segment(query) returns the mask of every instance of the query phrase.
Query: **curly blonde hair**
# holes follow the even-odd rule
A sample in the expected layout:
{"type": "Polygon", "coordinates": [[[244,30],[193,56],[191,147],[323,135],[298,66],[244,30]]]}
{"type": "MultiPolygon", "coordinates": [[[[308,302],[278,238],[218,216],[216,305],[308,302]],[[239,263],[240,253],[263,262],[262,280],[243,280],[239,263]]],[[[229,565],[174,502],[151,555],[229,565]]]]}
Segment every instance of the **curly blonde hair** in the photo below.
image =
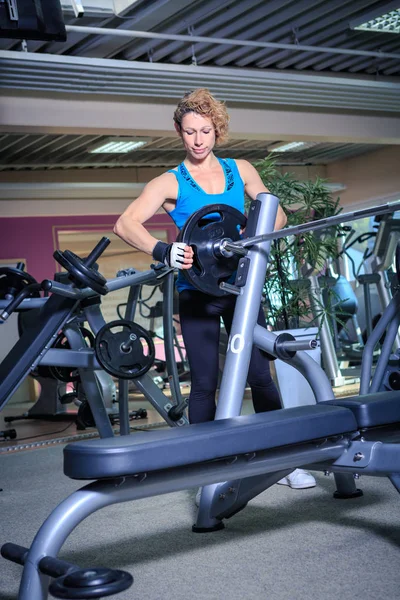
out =
{"type": "Polygon", "coordinates": [[[228,130],[229,116],[224,103],[215,99],[208,89],[204,88],[199,88],[185,94],[178,104],[173,118],[180,130],[182,121],[184,115],[191,112],[210,118],[215,130],[216,144],[218,146],[228,140],[228,130]]]}

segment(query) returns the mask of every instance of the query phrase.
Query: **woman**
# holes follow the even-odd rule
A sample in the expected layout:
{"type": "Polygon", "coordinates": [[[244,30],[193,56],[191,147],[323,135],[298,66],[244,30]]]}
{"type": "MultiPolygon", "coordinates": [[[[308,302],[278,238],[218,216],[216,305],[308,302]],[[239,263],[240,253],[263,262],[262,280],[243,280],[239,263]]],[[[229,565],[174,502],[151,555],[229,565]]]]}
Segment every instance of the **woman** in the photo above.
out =
{"type": "MultiPolygon", "coordinates": [[[[255,168],[247,160],[218,159],[213,152],[214,146],[221,144],[227,139],[229,117],[224,103],[216,100],[208,90],[201,88],[186,94],[178,104],[174,114],[175,129],[182,141],[186,154],[182,163],[175,168],[150,181],[141,194],[126,210],[117,221],[114,232],[130,245],[150,255],[156,260],[180,270],[189,269],[193,263],[193,249],[183,243],[167,244],[156,239],[142,225],[162,207],[180,229],[192,213],[205,206],[216,203],[228,204],[244,213],[244,193],[254,200],[260,192],[268,192],[255,168]]],[[[236,296],[214,297],[196,290],[179,272],[178,280],[180,324],[191,374],[191,390],[189,400],[189,422],[196,423],[213,420],[215,413],[215,397],[218,379],[218,361],[220,318],[222,318],[228,335],[231,327],[236,296]]],[[[262,412],[281,408],[279,393],[271,377],[269,363],[264,353],[254,346],[252,353],[248,377],[255,412],[262,412]]],[[[315,479],[309,474],[298,470],[279,483],[299,488],[315,486],[315,479]]],[[[274,229],[281,229],[286,224],[286,216],[279,206],[274,229]]],[[[265,326],[265,320],[261,307],[258,322],[265,326]]]]}

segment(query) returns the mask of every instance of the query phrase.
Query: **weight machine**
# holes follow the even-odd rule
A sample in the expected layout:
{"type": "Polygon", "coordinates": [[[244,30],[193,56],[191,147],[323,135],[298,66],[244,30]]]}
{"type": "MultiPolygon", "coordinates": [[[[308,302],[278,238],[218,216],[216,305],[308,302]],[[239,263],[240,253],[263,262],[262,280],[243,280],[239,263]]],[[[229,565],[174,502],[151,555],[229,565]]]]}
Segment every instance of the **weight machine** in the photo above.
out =
{"type": "Polygon", "coordinates": [[[172,354],[172,324],[171,320],[173,283],[173,271],[161,265],[145,272],[121,271],[115,279],[107,281],[97,270],[95,262],[110,242],[104,237],[89,256],[84,260],[67,250],[63,252],[57,251],[54,256],[67,271],[68,280],[45,280],[40,284],[30,281],[23,284],[12,300],[0,300],[1,316],[4,322],[13,311],[40,309],[36,318],[24,332],[0,365],[0,408],[4,405],[26,377],[37,369],[55,369],[59,372],[76,370],[88,404],[85,408],[87,416],[92,417],[101,437],[113,437],[112,426],[104,400],[106,384],[101,384],[102,380],[112,381],[110,375],[119,378],[119,411],[120,433],[129,434],[128,380],[132,379],[137,387],[152,404],[169,425],[183,425],[188,423],[185,415],[186,401],[180,396],[179,383],[172,385],[172,399],[168,398],[161,392],[147,372],[152,365],[154,357],[154,345],[147,332],[132,322],[135,312],[138,286],[144,283],[156,285],[165,277],[166,285],[165,307],[166,353],[172,380],[177,382],[176,367],[172,354]],[[130,287],[125,320],[106,324],[100,310],[100,296],[125,287],[130,287]],[[86,345],[81,327],[81,322],[88,322],[91,330],[96,336],[93,349],[86,345]],[[61,330],[66,341],[63,347],[54,347],[61,330]],[[51,294],[50,298],[30,297],[41,290],[51,294]]]}
{"type": "MultiPolygon", "coordinates": [[[[29,549],[10,543],[2,547],[2,556],[24,566],[18,600],[46,600],[50,576],[55,578],[48,589],[56,597],[83,597],[100,598],[127,589],[132,583],[132,576],[122,571],[93,569],[82,570],[57,558],[58,552],[74,528],[93,512],[113,504],[204,485],[194,532],[215,531],[224,528],[224,521],[243,509],[250,500],[296,468],[303,467],[334,473],[338,498],[355,498],[363,493],[355,487],[353,474],[365,473],[369,475],[388,477],[396,489],[400,492],[400,448],[395,442],[400,441],[400,398],[398,392],[374,393],[369,389],[367,395],[335,400],[328,377],[309,355],[303,352],[304,343],[289,338],[281,339],[256,323],[267,265],[270,241],[279,237],[330,226],[336,222],[334,217],[272,233],[278,205],[277,197],[263,193],[252,204],[246,232],[255,234],[242,241],[224,238],[224,205],[212,205],[221,215],[220,222],[207,225],[210,235],[196,249],[200,267],[204,253],[214,257],[214,276],[222,293],[235,293],[237,299],[215,421],[160,431],[70,444],[64,449],[64,473],[72,479],[93,481],[63,501],[44,522],[29,549]],[[316,404],[239,417],[253,342],[263,350],[284,360],[300,371],[308,380],[317,400],[316,404]],[[226,252],[231,259],[235,254],[240,256],[235,284],[228,281],[233,273],[227,273],[219,280],[218,271],[226,252]],[[217,237],[211,236],[217,227],[221,230],[217,237]]],[[[363,216],[364,211],[339,216],[337,223],[363,216]]],[[[400,208],[399,202],[376,209],[383,213],[400,208]]],[[[194,279],[200,285],[207,276],[197,269],[194,279]]],[[[397,296],[397,315],[400,301],[397,296]]]]}

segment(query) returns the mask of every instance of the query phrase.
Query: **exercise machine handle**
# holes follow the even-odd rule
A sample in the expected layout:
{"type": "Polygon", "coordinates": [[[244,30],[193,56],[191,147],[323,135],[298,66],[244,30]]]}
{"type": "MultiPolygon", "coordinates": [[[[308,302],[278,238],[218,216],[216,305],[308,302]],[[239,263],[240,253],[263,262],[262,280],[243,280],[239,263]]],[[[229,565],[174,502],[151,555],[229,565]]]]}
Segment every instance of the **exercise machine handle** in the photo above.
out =
{"type": "Polygon", "coordinates": [[[4,310],[0,315],[0,322],[6,321],[9,317],[21,303],[22,301],[33,293],[39,291],[43,289],[40,283],[34,283],[25,287],[21,290],[4,310]]]}

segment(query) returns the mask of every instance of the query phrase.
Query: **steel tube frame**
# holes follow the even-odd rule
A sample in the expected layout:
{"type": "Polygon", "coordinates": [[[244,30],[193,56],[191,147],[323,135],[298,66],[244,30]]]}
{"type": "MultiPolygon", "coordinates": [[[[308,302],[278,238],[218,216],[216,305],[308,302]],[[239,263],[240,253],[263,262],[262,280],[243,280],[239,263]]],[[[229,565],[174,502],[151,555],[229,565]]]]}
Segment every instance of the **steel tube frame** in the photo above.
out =
{"type": "Polygon", "coordinates": [[[274,42],[263,42],[248,40],[190,35],[172,34],[168,34],[135,30],[127,30],[111,28],[104,28],[84,26],[68,25],[66,27],[67,32],[83,33],[93,35],[108,35],[117,37],[142,38],[156,40],[168,40],[173,41],[188,42],[192,44],[197,42],[222,45],[243,46],[259,48],[266,48],[290,50],[299,52],[300,51],[335,54],[375,57],[382,58],[400,59],[400,54],[396,53],[379,52],[327,47],[323,46],[314,46],[299,44],[290,44],[274,42]]]}
{"type": "Polygon", "coordinates": [[[100,509],[114,504],[173,492],[225,479],[234,479],[272,473],[278,470],[292,470],[297,464],[316,461],[333,460],[339,457],[350,442],[345,438],[319,446],[313,443],[261,452],[251,460],[246,456],[237,456],[234,461],[225,459],[192,465],[136,476],[96,481],[79,489],[59,504],[42,525],[35,537],[26,560],[20,586],[18,600],[46,600],[48,596],[48,577],[39,572],[38,565],[43,556],[56,557],[62,546],[72,531],[86,518],[100,509]]]}
{"type": "MultiPolygon", "coordinates": [[[[269,193],[260,193],[252,204],[247,225],[252,232],[255,226],[255,236],[241,240],[241,245],[249,243],[249,266],[245,286],[236,289],[238,294],[228,345],[215,419],[224,419],[240,415],[247,378],[252,348],[254,343],[273,354],[274,335],[257,325],[257,320],[268,263],[272,236],[284,237],[291,228],[273,232],[279,202],[277,197],[269,193]],[[259,235],[267,230],[273,233],[259,235]],[[253,218],[257,214],[255,224],[253,218]]],[[[334,398],[332,387],[323,369],[304,352],[296,352],[295,358],[286,361],[301,372],[307,375],[312,389],[317,391],[316,398],[320,402],[334,398]]],[[[211,508],[219,492],[219,485],[215,484],[205,487],[202,491],[197,519],[195,526],[198,530],[209,530],[218,526],[220,522],[211,513],[211,508]]],[[[323,219],[325,228],[327,219],[323,219]]]]}
{"type": "MultiPolygon", "coordinates": [[[[224,240],[219,242],[228,250],[235,252],[236,247],[245,248],[251,247],[262,242],[278,239],[293,235],[298,235],[304,233],[326,228],[337,225],[342,223],[367,217],[390,213],[400,210],[400,201],[389,203],[378,206],[340,214],[303,224],[290,227],[269,233],[255,236],[234,242],[228,240],[224,240]]],[[[241,252],[236,253],[241,254],[241,252]]]]}

